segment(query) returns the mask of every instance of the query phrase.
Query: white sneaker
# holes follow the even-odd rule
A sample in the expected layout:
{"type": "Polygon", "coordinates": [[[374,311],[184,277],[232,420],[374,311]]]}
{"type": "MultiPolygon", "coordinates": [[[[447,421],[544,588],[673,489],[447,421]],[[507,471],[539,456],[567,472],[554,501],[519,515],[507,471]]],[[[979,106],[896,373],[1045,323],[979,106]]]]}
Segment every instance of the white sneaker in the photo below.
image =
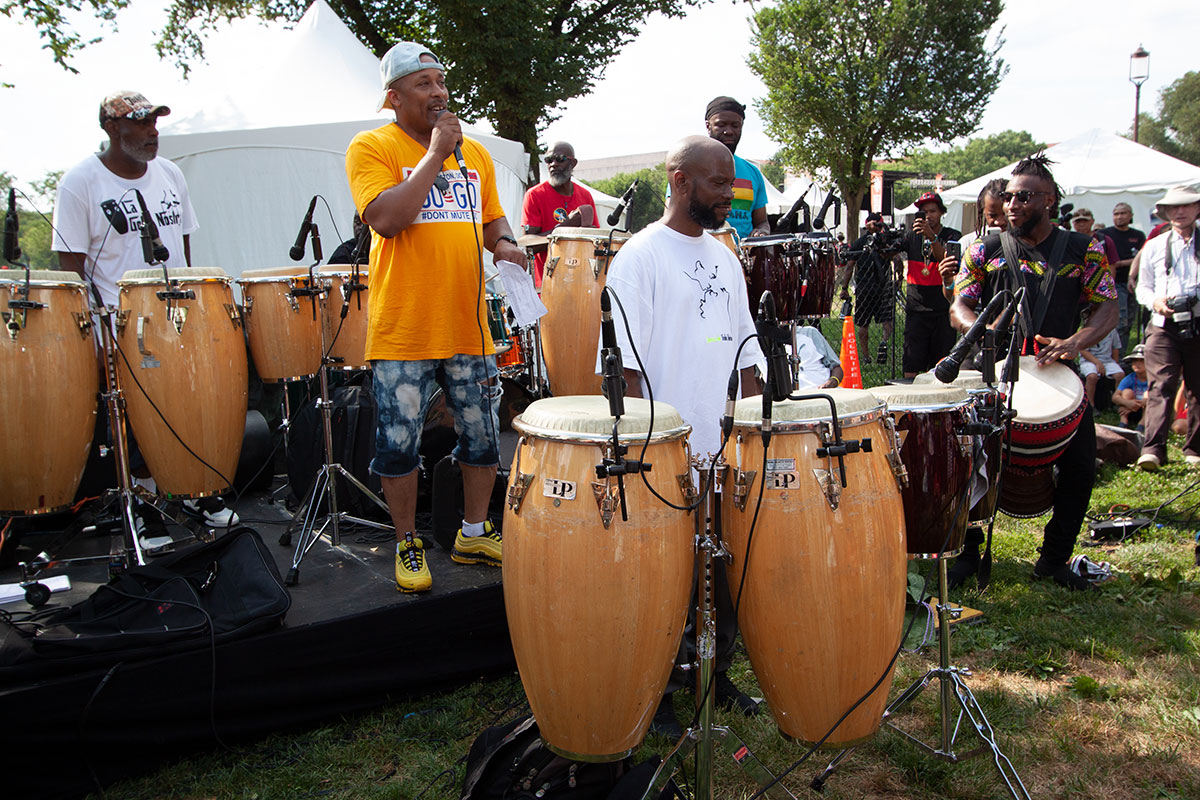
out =
{"type": "Polygon", "coordinates": [[[1159,457],[1150,453],[1145,453],[1140,456],[1135,465],[1140,469],[1147,472],[1153,472],[1158,470],[1161,465],[1159,457]]]}
{"type": "Polygon", "coordinates": [[[205,498],[200,500],[184,500],[183,505],[185,512],[203,521],[212,528],[225,528],[236,524],[241,520],[236,512],[227,506],[221,498],[205,498]]]}
{"type": "Polygon", "coordinates": [[[1185,464],[1189,466],[1194,467],[1200,466],[1200,456],[1196,455],[1189,454],[1184,457],[1185,464]]]}

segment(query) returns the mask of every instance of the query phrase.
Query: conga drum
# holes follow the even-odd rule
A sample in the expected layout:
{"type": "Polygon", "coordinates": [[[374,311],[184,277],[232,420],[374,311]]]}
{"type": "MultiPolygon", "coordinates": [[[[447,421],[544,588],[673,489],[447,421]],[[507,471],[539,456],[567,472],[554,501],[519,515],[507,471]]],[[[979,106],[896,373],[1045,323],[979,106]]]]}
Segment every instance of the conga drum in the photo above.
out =
{"type": "MultiPolygon", "coordinates": [[[[504,521],[503,587],[509,629],[521,679],[543,739],[558,753],[581,761],[617,760],[632,752],[643,740],[666,685],[685,623],[693,573],[693,518],[654,499],[639,476],[624,477],[628,522],[621,520],[616,479],[597,479],[595,468],[609,452],[613,422],[605,398],[598,396],[552,397],[534,402],[512,423],[520,436],[510,475],[504,521]]],[[[691,479],[688,427],[672,406],[654,404],[654,431],[645,457],[654,467],[646,476],[660,494],[684,502],[680,478],[691,479]]],[[[649,429],[649,401],[627,398],[619,432],[621,442],[638,453],[649,429]]]]}
{"type": "Polygon", "coordinates": [[[1065,365],[1055,362],[1040,367],[1033,356],[1020,356],[1018,377],[1012,388],[1012,404],[1015,415],[1012,424],[1012,441],[1008,464],[1003,475],[998,503],[999,509],[1010,516],[1026,518],[1040,516],[1052,508],[1055,483],[1053,463],[1071,441],[1088,407],[1082,382],[1074,371],[1065,365]]]}
{"type": "Polygon", "coordinates": [[[248,365],[240,317],[233,302],[230,278],[221,268],[170,269],[171,288],[193,294],[186,298],[159,298],[166,289],[162,268],[132,270],[119,279],[119,316],[116,340],[121,352],[117,359],[118,373],[126,403],[129,424],[161,494],[191,499],[227,491],[235,474],[242,445],[247,407],[248,365]]]}
{"type": "MultiPolygon", "coordinates": [[[[977,464],[976,473],[982,474],[987,483],[986,491],[971,508],[968,518],[968,525],[981,526],[988,524],[995,515],[999,494],[1003,435],[1001,430],[985,437],[983,443],[983,464],[977,464]]],[[[960,370],[959,375],[949,385],[964,389],[974,402],[976,414],[988,419],[996,405],[1004,400],[994,387],[989,387],[983,379],[982,372],[975,370],[960,370]]],[[[943,385],[931,371],[915,376],[913,383],[943,385]]]]}
{"type": "MultiPolygon", "coordinates": [[[[549,312],[540,319],[543,356],[546,365],[551,391],[557,395],[583,395],[600,394],[600,377],[594,372],[600,336],[600,295],[605,285],[607,269],[613,255],[628,239],[630,235],[591,228],[559,228],[552,230],[541,290],[543,301],[549,312]]],[[[626,304],[635,298],[621,298],[626,304]]]]}
{"type": "Polygon", "coordinates": [[[814,233],[800,235],[802,267],[802,276],[796,318],[827,317],[831,313],[835,282],[836,264],[834,241],[828,233],[814,233]]]}
{"type": "Polygon", "coordinates": [[[974,418],[972,401],[966,391],[953,385],[882,385],[868,390],[886,405],[900,440],[900,456],[908,475],[908,485],[902,492],[909,557],[930,559],[956,556],[962,550],[968,518],[973,461],[974,438],[964,435],[964,426],[974,418]]]}
{"type": "Polygon", "coordinates": [[[319,297],[312,296],[308,269],[293,266],[245,271],[237,281],[242,293],[246,334],[255,368],[260,378],[269,383],[302,380],[316,374],[320,366],[322,311],[319,297]]]}
{"type": "Polygon", "coordinates": [[[757,315],[760,299],[764,291],[770,290],[775,300],[777,317],[781,320],[792,320],[796,318],[800,295],[802,276],[802,261],[798,248],[798,239],[790,234],[747,238],[742,244],[743,267],[747,283],[748,300],[752,315],[757,315]]]}
{"type": "Polygon", "coordinates": [[[0,306],[7,322],[0,332],[0,384],[5,388],[5,408],[0,414],[0,515],[35,515],[60,511],[72,504],[87,462],[95,428],[98,385],[98,365],[86,286],[76,273],[64,271],[31,270],[28,297],[24,296],[25,270],[0,270],[0,306]],[[37,303],[37,307],[21,309],[10,306],[15,301],[37,303]]]}
{"type": "Polygon", "coordinates": [[[844,456],[846,487],[841,486],[837,459],[817,454],[829,442],[831,422],[830,404],[819,400],[785,401],[773,405],[773,435],[765,464],[761,437],[761,397],[746,398],[736,404],[734,432],[726,447],[722,510],[725,538],[733,557],[729,568],[731,593],[743,589],[738,621],[748,654],[777,725],[784,734],[806,742],[816,742],[879,680],[879,687],[830,734],[825,746],[843,748],[868,739],[879,728],[892,677],[889,665],[900,644],[905,601],[906,567],[904,509],[900,490],[894,434],[882,403],[866,390],[831,389],[844,439],[871,439],[871,450],[844,456]],[[760,481],[766,481],[751,545],[751,533],[760,481]]]}
{"type": "Polygon", "coordinates": [[[357,282],[350,265],[324,265],[318,269],[328,290],[325,302],[326,337],[325,342],[330,358],[342,359],[333,365],[336,369],[349,370],[369,369],[370,365],[365,356],[368,314],[368,270],[365,266],[359,268],[357,282]]]}
{"type": "Polygon", "coordinates": [[[730,226],[725,226],[721,228],[707,232],[723,244],[736,256],[740,257],[739,238],[735,229],[730,226]]]}

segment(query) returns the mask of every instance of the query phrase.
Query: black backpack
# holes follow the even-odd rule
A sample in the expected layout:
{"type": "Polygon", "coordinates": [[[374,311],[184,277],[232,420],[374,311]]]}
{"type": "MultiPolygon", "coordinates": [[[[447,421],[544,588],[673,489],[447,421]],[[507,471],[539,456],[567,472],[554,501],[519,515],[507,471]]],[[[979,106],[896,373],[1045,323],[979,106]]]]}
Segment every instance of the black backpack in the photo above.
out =
{"type": "MultiPolygon", "coordinates": [[[[641,796],[657,768],[658,758],[635,766],[631,757],[612,762],[598,763],[576,761],[554,754],[541,739],[537,723],[530,714],[504,725],[488,728],[473,742],[467,757],[467,770],[460,800],[635,800],[641,796]]],[[[659,797],[664,799],[679,796],[671,782],[659,797]]]]}

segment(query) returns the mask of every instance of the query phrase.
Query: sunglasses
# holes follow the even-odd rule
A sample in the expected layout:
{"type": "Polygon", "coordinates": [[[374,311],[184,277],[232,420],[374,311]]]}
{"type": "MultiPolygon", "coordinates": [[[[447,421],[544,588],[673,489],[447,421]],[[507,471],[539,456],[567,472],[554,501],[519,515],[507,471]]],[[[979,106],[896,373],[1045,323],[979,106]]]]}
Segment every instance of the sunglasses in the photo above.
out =
{"type": "Polygon", "coordinates": [[[571,161],[570,157],[558,155],[550,155],[545,157],[544,161],[547,165],[551,165],[559,163],[567,163],[571,161]]]}
{"type": "Polygon", "coordinates": [[[1000,193],[1000,199],[1004,202],[1009,204],[1014,198],[1023,204],[1027,204],[1034,196],[1045,195],[1049,195],[1051,192],[1039,191],[1021,190],[1016,192],[1010,192],[1006,191],[1000,193]]]}

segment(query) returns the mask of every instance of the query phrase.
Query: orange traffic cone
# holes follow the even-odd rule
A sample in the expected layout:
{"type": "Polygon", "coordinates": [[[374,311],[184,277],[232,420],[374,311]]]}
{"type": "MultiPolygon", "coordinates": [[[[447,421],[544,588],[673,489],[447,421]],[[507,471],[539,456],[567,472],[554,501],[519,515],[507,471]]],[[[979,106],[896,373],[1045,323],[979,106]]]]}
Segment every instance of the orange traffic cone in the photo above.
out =
{"type": "Polygon", "coordinates": [[[840,353],[840,358],[844,375],[841,386],[848,388],[863,389],[860,369],[853,315],[844,316],[840,353]]]}

